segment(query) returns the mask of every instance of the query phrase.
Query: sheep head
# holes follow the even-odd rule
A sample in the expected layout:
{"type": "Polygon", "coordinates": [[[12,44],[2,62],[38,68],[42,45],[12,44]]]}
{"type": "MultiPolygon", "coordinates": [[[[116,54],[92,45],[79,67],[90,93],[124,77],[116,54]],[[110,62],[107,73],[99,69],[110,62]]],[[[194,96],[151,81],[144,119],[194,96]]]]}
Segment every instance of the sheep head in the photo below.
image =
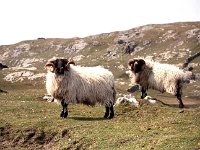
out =
{"type": "Polygon", "coordinates": [[[70,63],[71,64],[75,65],[74,61],[69,61],[66,59],[50,59],[45,66],[45,67],[47,70],[52,72],[58,75],[64,75],[65,70],[66,71],[69,71],[70,67],[70,63]]]}
{"type": "Polygon", "coordinates": [[[132,72],[133,71],[135,73],[137,73],[143,71],[143,69],[146,64],[144,60],[142,59],[132,59],[134,60],[129,60],[128,64],[129,70],[130,68],[132,72]]]}

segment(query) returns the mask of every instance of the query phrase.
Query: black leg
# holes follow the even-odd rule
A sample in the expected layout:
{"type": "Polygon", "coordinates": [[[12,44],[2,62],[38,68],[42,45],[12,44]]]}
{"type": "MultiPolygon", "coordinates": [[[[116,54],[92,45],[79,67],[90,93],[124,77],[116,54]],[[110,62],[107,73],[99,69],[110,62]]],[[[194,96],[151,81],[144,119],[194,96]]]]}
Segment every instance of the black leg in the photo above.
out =
{"type": "Polygon", "coordinates": [[[108,106],[104,107],[106,108],[106,112],[105,113],[104,118],[111,119],[114,117],[114,112],[113,105],[109,106],[108,108],[108,106]]]}
{"type": "Polygon", "coordinates": [[[147,95],[146,90],[143,86],[141,89],[141,99],[144,99],[147,95]]]}
{"type": "Polygon", "coordinates": [[[67,118],[68,114],[68,109],[67,108],[68,104],[66,104],[65,100],[62,100],[61,103],[62,107],[63,107],[61,112],[60,117],[65,118],[67,118]]]}
{"type": "Polygon", "coordinates": [[[177,93],[177,97],[179,104],[179,108],[184,108],[184,105],[182,101],[181,95],[178,95],[177,93]]]}
{"type": "Polygon", "coordinates": [[[108,106],[104,107],[106,108],[106,112],[105,113],[104,118],[108,118],[109,114],[109,107],[108,106]]]}
{"type": "Polygon", "coordinates": [[[178,102],[179,102],[179,108],[184,108],[184,105],[182,101],[182,86],[179,84],[181,84],[180,81],[178,81],[177,86],[177,94],[176,94],[178,102]]]}
{"type": "Polygon", "coordinates": [[[182,97],[180,89],[178,87],[177,92],[177,94],[176,94],[178,102],[179,102],[179,108],[183,108],[184,106],[183,102],[182,101],[182,97]]]}
{"type": "Polygon", "coordinates": [[[114,111],[113,106],[112,104],[110,108],[109,106],[110,111],[110,115],[109,115],[108,119],[112,119],[114,116],[114,111]]]}

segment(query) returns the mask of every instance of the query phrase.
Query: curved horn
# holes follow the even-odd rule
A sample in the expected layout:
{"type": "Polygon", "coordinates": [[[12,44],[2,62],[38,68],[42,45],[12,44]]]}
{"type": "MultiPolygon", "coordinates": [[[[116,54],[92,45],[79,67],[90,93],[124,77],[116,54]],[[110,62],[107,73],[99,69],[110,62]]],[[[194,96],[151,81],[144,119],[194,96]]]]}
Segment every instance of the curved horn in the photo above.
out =
{"type": "Polygon", "coordinates": [[[131,59],[132,60],[129,60],[128,64],[128,68],[131,69],[132,69],[133,65],[134,67],[135,60],[131,59]]]}
{"type": "Polygon", "coordinates": [[[45,66],[44,65],[45,69],[47,69],[49,71],[53,72],[55,70],[55,66],[53,62],[54,61],[51,61],[47,62],[45,66]]]}
{"type": "Polygon", "coordinates": [[[75,65],[75,62],[72,60],[71,59],[68,63],[68,64],[72,64],[75,65]]]}
{"type": "Polygon", "coordinates": [[[72,60],[71,60],[67,63],[66,68],[66,70],[69,71],[70,65],[71,64],[75,65],[75,62],[72,60]]]}

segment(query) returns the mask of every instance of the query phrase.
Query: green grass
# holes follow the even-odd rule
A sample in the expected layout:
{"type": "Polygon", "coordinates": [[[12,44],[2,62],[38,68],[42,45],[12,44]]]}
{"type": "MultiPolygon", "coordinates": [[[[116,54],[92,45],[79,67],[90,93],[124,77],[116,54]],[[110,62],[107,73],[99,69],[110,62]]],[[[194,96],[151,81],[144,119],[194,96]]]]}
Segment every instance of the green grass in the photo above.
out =
{"type": "Polygon", "coordinates": [[[200,148],[198,144],[200,141],[200,121],[199,117],[200,113],[200,108],[193,108],[180,110],[180,109],[162,105],[163,104],[158,103],[154,105],[142,102],[140,108],[136,108],[128,105],[122,105],[115,108],[115,118],[111,120],[107,120],[103,119],[104,111],[104,106],[98,105],[94,107],[90,107],[82,105],[69,105],[69,114],[67,119],[62,119],[59,117],[61,106],[55,103],[49,103],[43,100],[42,97],[45,92],[43,88],[35,89],[30,87],[25,90],[18,90],[12,91],[6,94],[0,93],[0,132],[0,142],[3,149],[68,149],[149,149],[196,149],[200,148]]]}
{"type": "MultiPolygon", "coordinates": [[[[168,150],[175,149],[192,150],[200,149],[200,107],[188,108],[181,110],[175,107],[168,106],[158,103],[154,105],[143,102],[141,102],[141,106],[137,108],[127,105],[115,107],[115,118],[111,120],[107,120],[103,119],[105,108],[99,105],[93,107],[89,107],[82,105],[69,105],[69,115],[67,119],[61,119],[59,116],[61,110],[61,106],[55,103],[49,103],[41,99],[45,93],[44,79],[29,81],[10,83],[1,80],[9,73],[13,71],[9,69],[0,72],[0,89],[9,93],[0,93],[0,149],[14,149],[18,150],[33,149],[61,149],[65,150],[70,149],[128,149],[133,150],[149,149],[168,150]]],[[[130,36],[128,40],[136,42],[140,46],[145,48],[141,51],[129,55],[123,54],[123,45],[117,44],[117,38],[122,33],[118,32],[110,34],[102,34],[92,38],[88,37],[82,39],[89,44],[83,49],[75,53],[66,50],[66,48],[72,46],[76,41],[76,39],[52,39],[24,41],[10,46],[0,46],[0,52],[2,56],[7,52],[15,50],[16,47],[24,43],[30,44],[31,48],[28,52],[24,52],[15,59],[10,56],[1,62],[10,66],[8,67],[19,65],[20,60],[30,58],[30,53],[32,53],[31,58],[38,58],[45,61],[33,63],[33,66],[38,67],[36,73],[46,72],[43,67],[46,62],[45,60],[55,56],[67,57],[82,55],[86,57],[77,62],[77,65],[86,66],[92,66],[101,65],[113,72],[116,80],[121,79],[116,85],[117,93],[128,94],[126,90],[130,87],[130,81],[125,74],[128,60],[135,57],[143,57],[155,55],[158,59],[160,53],[166,52],[166,50],[179,52],[183,49],[189,49],[192,55],[199,51],[200,46],[196,37],[188,39],[185,32],[191,29],[200,27],[199,22],[194,23],[159,25],[153,25],[153,28],[144,32],[144,36],[130,36]],[[172,29],[178,35],[174,38],[170,38],[164,42],[161,42],[163,35],[172,29]],[[146,46],[142,45],[145,40],[149,40],[150,44],[146,46]],[[108,51],[112,53],[116,52],[116,56],[109,55],[108,51]],[[123,65],[125,69],[119,69],[118,65],[123,65]],[[180,41],[184,41],[182,45],[176,46],[180,41]],[[57,45],[62,45],[58,51],[57,45]],[[94,45],[94,41],[99,44],[94,45]],[[119,84],[119,82],[124,82],[124,84],[119,84]]],[[[186,95],[188,99],[199,100],[200,96],[193,91],[199,91],[199,85],[200,81],[190,84],[186,84],[183,90],[183,103],[186,95]]],[[[150,90],[148,94],[159,99],[168,99],[176,98],[166,94],[161,94],[156,91],[150,90]]],[[[188,55],[182,58],[172,57],[164,63],[183,63],[185,59],[190,56],[188,51],[188,55]]],[[[195,73],[200,73],[200,67],[198,66],[193,69],[195,73]]],[[[137,92],[133,94],[138,100],[141,94],[137,92]]],[[[198,57],[192,62],[199,63],[198,57]]],[[[131,29],[129,33],[137,31],[136,29],[131,29]]],[[[142,29],[138,27],[138,32],[142,29]]]]}

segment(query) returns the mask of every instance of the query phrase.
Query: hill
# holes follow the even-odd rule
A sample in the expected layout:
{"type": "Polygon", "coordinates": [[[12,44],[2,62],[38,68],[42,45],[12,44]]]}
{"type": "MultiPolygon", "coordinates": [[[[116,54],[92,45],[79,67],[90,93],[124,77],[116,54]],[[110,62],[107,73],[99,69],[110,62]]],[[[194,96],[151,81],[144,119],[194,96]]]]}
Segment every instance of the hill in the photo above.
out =
{"type": "MultiPolygon", "coordinates": [[[[172,64],[177,64],[184,63],[187,58],[200,51],[200,22],[190,22],[186,23],[177,23],[157,25],[148,25],[139,27],[124,31],[100,34],[83,38],[61,39],[51,39],[39,38],[35,40],[23,41],[13,45],[0,46],[0,62],[10,67],[2,72],[4,79],[11,82],[26,80],[26,79],[33,80],[44,77],[45,73],[44,66],[48,59],[54,56],[73,58],[77,65],[88,66],[92,66],[101,65],[110,70],[114,73],[116,80],[125,85],[122,89],[127,87],[126,83],[127,83],[125,72],[127,69],[127,63],[128,59],[136,57],[149,57],[157,61],[172,64]]],[[[194,92],[194,88],[199,91],[200,88],[195,82],[191,88],[188,87],[186,96],[200,96],[199,92],[194,92]]],[[[195,73],[200,73],[200,59],[196,58],[192,63],[195,73]]]]}
{"type": "MultiPolygon", "coordinates": [[[[148,94],[160,100],[165,104],[170,102],[171,107],[158,103],[154,105],[142,103],[140,108],[134,108],[130,106],[120,106],[116,108],[116,117],[111,121],[100,119],[104,109],[101,105],[94,108],[87,107],[80,105],[74,105],[69,108],[70,116],[66,121],[59,118],[60,107],[54,104],[42,100],[43,95],[46,93],[44,84],[46,69],[45,71],[44,66],[48,59],[54,56],[71,58],[75,61],[77,65],[86,66],[92,66],[101,65],[113,72],[115,77],[118,94],[128,94],[126,89],[130,88],[130,81],[125,73],[128,60],[135,57],[149,57],[159,62],[180,65],[184,63],[186,59],[200,51],[200,22],[182,22],[180,23],[147,25],[123,31],[119,31],[90,36],[83,38],[59,39],[53,39],[40,38],[33,40],[24,41],[11,45],[4,45],[0,46],[0,62],[3,66],[7,66],[10,68],[2,67],[0,71],[0,91],[0,106],[1,110],[0,125],[0,142],[3,149],[9,148],[13,147],[17,149],[107,149],[155,149],[171,149],[176,148],[185,149],[198,149],[200,144],[199,125],[200,81],[196,81],[186,85],[183,91],[184,96],[183,101],[186,105],[188,109],[181,111],[177,108],[176,98],[167,94],[162,94],[156,91],[150,90],[148,94]]],[[[190,62],[189,66],[194,67],[193,72],[197,74],[200,73],[200,56],[190,62]]],[[[132,94],[139,99],[140,92],[132,94]]]]}

